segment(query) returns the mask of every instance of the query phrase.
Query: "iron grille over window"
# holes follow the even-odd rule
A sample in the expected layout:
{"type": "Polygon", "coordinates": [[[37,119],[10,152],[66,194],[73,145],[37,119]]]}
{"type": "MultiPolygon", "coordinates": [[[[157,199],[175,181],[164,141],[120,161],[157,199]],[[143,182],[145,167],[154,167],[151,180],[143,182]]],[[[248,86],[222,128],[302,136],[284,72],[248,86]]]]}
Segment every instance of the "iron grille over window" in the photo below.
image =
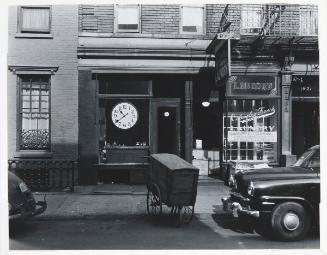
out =
{"type": "Polygon", "coordinates": [[[20,10],[20,21],[19,19],[20,25],[20,32],[37,33],[50,33],[50,7],[46,7],[42,6],[41,7],[33,6],[30,6],[26,7],[21,7],[20,10]]]}
{"type": "Polygon", "coordinates": [[[49,127],[50,113],[50,95],[49,76],[21,76],[20,93],[20,116],[21,120],[20,139],[20,150],[49,150],[50,146],[50,131],[49,127]]]}

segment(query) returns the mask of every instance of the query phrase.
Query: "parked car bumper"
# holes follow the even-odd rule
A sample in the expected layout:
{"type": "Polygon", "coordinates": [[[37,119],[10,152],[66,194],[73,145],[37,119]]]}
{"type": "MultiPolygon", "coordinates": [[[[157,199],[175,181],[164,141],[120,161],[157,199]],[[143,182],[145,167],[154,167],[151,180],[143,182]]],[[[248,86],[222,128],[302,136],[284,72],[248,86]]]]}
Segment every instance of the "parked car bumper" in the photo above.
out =
{"type": "Polygon", "coordinates": [[[44,200],[45,201],[40,201],[36,202],[35,207],[36,208],[32,211],[27,211],[21,210],[20,212],[9,215],[9,219],[10,221],[15,220],[22,219],[26,219],[26,218],[38,215],[42,213],[46,210],[47,206],[47,202],[44,200]]]}
{"type": "Polygon", "coordinates": [[[232,213],[234,218],[238,218],[242,216],[247,216],[255,218],[259,218],[260,216],[260,211],[252,209],[251,209],[249,205],[245,206],[248,202],[245,198],[243,202],[243,203],[240,201],[235,201],[231,195],[230,197],[226,197],[222,198],[223,208],[224,211],[226,212],[230,212],[232,213]]]}

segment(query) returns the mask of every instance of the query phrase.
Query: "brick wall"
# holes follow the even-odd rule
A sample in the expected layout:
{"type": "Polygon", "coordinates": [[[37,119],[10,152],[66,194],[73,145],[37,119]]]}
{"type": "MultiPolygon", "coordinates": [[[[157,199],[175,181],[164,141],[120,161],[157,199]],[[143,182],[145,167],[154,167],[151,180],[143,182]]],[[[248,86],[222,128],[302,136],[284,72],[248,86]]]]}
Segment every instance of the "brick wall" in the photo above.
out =
{"type": "MultiPolygon", "coordinates": [[[[180,15],[180,5],[141,5],[141,34],[164,35],[170,35],[173,37],[179,37],[180,15]]],[[[114,5],[79,5],[79,32],[114,33],[114,5]]],[[[297,35],[299,30],[299,5],[286,5],[286,7],[283,11],[281,16],[276,20],[276,24],[271,28],[271,34],[292,35],[297,35]]],[[[206,4],[206,35],[203,35],[204,39],[212,38],[217,32],[223,12],[226,6],[225,4],[206,4]]],[[[240,33],[241,15],[241,5],[230,4],[228,8],[228,18],[231,22],[230,31],[234,33],[237,37],[240,33]]],[[[194,35],[183,35],[183,37],[194,37],[194,35]]],[[[268,9],[272,9],[271,5],[268,9]]]]}
{"type": "MultiPolygon", "coordinates": [[[[8,65],[30,66],[58,66],[59,68],[55,74],[51,76],[51,150],[54,158],[77,159],[78,130],[78,84],[77,61],[78,25],[78,6],[68,6],[53,5],[52,10],[51,31],[53,37],[49,39],[23,38],[16,36],[17,28],[17,6],[9,6],[8,65]]],[[[17,146],[16,135],[17,121],[16,116],[17,112],[16,103],[17,75],[8,70],[8,93],[9,157],[17,156],[16,147],[17,146]]]]}
{"type": "Polygon", "coordinates": [[[142,33],[149,34],[169,34],[174,35],[179,34],[180,7],[179,5],[142,5],[142,17],[141,19],[142,33]]]}
{"type": "Polygon", "coordinates": [[[109,33],[113,33],[114,29],[114,5],[79,5],[79,31],[84,32],[94,32],[109,33]]]}

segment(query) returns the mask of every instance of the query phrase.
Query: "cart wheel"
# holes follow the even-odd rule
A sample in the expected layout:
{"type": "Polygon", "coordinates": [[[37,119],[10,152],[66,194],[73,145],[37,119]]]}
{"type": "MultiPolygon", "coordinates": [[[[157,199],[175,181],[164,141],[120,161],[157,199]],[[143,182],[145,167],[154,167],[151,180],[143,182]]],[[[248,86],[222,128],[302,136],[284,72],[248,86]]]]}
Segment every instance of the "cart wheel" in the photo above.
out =
{"type": "Polygon", "coordinates": [[[162,211],[162,204],[160,190],[158,186],[154,184],[150,184],[148,187],[147,198],[147,210],[148,214],[152,216],[156,216],[161,215],[162,211]]]}
{"type": "Polygon", "coordinates": [[[180,217],[181,217],[183,222],[188,223],[190,223],[193,217],[194,213],[194,206],[184,206],[181,208],[180,217]]]}

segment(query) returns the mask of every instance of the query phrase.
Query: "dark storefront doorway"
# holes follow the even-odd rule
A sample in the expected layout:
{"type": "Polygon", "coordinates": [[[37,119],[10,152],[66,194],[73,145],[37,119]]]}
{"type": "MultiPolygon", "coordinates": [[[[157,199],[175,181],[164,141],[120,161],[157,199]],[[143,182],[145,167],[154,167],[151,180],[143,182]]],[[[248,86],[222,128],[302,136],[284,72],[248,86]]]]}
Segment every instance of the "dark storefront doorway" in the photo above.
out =
{"type": "Polygon", "coordinates": [[[293,132],[292,141],[292,148],[293,154],[298,155],[302,154],[306,150],[310,147],[316,145],[320,143],[319,115],[319,102],[307,102],[303,101],[301,102],[294,101],[292,107],[293,110],[292,115],[292,134],[293,132]]]}
{"type": "Polygon", "coordinates": [[[158,98],[153,100],[152,105],[152,118],[151,128],[153,152],[156,153],[170,153],[180,155],[180,100],[175,98],[158,98]]]}

